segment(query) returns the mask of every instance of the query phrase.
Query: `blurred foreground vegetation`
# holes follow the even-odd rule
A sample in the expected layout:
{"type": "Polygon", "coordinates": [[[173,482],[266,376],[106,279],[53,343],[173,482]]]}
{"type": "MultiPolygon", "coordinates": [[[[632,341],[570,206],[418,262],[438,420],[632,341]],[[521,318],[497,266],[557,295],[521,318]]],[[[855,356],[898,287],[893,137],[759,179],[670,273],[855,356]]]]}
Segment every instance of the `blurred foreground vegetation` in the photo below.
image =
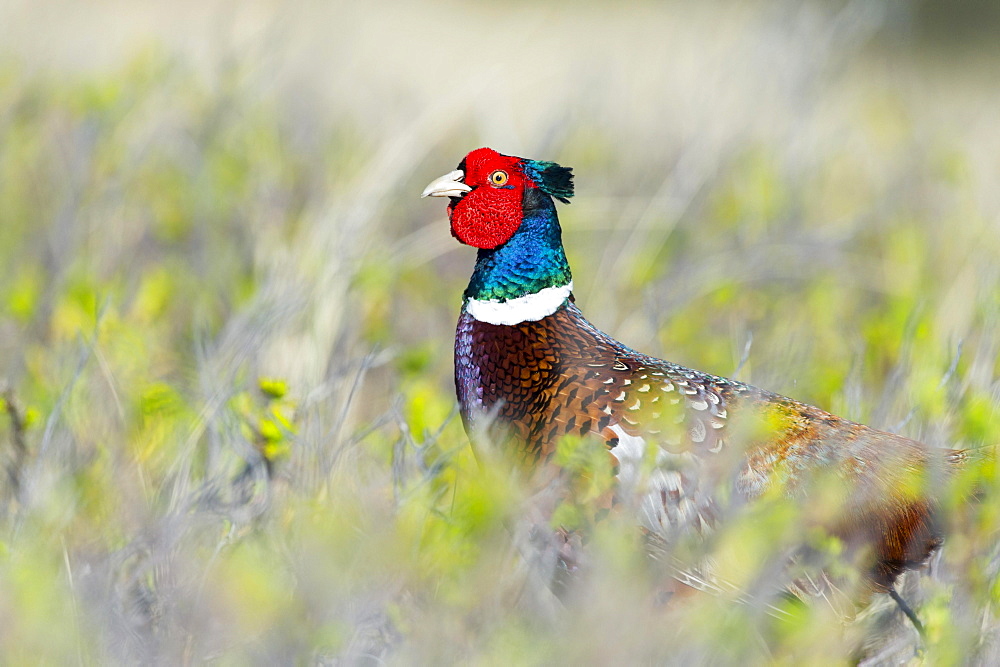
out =
{"type": "MultiPolygon", "coordinates": [[[[296,9],[285,22],[326,26],[335,35],[325,52],[286,26],[250,49],[236,37],[214,57],[193,57],[162,35],[88,67],[39,66],[23,46],[0,55],[0,457],[0,652],[3,662],[467,662],[483,664],[906,661],[990,663],[998,659],[998,500],[993,466],[977,457],[964,484],[982,489],[977,503],[948,503],[952,536],[928,573],[909,575],[902,589],[928,627],[926,643],[880,598],[849,624],[821,604],[777,618],[730,595],[697,595],[666,605],[654,604],[655,575],[629,523],[606,525],[588,544],[589,565],[560,600],[551,596],[529,548],[515,538],[522,493],[503,465],[477,465],[454,411],[450,372],[452,329],[472,257],[449,237],[440,203],[416,199],[421,187],[479,144],[576,167],[578,196],[561,214],[580,305],[595,323],[640,350],[755,384],[938,446],[980,449],[1000,442],[998,418],[1000,203],[1000,130],[989,116],[999,92],[981,84],[982,63],[893,51],[880,44],[898,16],[873,2],[738,11],[646,7],[632,17],[604,18],[599,7],[527,9],[513,17],[447,4],[451,27],[432,21],[417,3],[355,16],[350,34],[321,9],[296,9]],[[450,52],[469,56],[445,84],[418,75],[450,52]],[[523,47],[508,66],[486,69],[511,39],[523,47]],[[560,19],[574,31],[548,42],[537,37],[560,19]],[[471,28],[487,19],[497,34],[481,44],[471,28]],[[608,55],[627,43],[634,58],[608,55]]],[[[773,549],[798,525],[793,507],[754,527],[736,526],[719,542],[719,562],[737,561],[746,582],[766,576],[773,549]]]]}

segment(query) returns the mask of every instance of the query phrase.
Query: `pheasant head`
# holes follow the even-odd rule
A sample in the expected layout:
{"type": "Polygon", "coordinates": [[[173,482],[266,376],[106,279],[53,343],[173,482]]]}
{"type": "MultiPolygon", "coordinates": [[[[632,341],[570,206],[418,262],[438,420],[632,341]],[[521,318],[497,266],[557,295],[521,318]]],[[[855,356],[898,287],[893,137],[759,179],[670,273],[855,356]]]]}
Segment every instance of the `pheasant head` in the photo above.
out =
{"type": "Polygon", "coordinates": [[[479,249],[476,266],[464,297],[470,310],[479,320],[499,324],[512,324],[525,321],[536,321],[552,313],[569,298],[572,288],[571,274],[562,245],[561,232],[553,198],[566,203],[573,194],[572,170],[551,162],[537,161],[504,155],[488,148],[480,148],[469,153],[453,171],[432,182],[423,192],[423,196],[446,196],[451,199],[447,209],[453,235],[461,242],[479,249]]]}

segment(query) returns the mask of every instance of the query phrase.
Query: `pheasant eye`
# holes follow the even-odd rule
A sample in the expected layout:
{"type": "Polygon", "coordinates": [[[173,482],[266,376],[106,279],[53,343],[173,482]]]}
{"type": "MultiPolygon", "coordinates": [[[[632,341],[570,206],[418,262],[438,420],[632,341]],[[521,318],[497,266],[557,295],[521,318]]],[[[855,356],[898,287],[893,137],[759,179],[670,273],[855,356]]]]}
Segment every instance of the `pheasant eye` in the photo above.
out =
{"type": "Polygon", "coordinates": [[[498,170],[491,173],[489,177],[491,184],[495,186],[501,186],[506,183],[508,179],[508,174],[504,171],[498,170]]]}

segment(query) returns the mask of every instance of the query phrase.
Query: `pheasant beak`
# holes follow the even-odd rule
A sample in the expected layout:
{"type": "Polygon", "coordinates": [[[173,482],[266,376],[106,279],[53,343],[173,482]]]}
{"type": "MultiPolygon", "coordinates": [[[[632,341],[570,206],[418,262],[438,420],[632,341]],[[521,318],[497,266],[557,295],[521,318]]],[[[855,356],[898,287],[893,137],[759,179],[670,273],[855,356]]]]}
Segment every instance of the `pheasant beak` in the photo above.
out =
{"type": "Polygon", "coordinates": [[[455,197],[459,197],[473,189],[461,181],[465,175],[463,171],[459,170],[455,170],[431,182],[424,190],[421,196],[426,197],[430,196],[437,197],[442,197],[446,196],[455,197]]]}

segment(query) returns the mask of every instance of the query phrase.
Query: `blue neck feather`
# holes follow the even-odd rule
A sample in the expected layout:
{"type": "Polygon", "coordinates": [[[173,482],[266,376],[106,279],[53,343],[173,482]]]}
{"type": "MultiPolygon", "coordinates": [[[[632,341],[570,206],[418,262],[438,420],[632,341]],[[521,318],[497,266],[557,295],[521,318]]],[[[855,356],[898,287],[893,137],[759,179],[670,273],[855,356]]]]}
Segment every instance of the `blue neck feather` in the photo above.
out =
{"type": "Polygon", "coordinates": [[[524,217],[520,227],[506,243],[494,249],[480,249],[472,276],[464,294],[465,299],[487,300],[492,299],[504,301],[539,292],[543,289],[568,284],[572,278],[563,248],[560,227],[552,197],[537,188],[527,188],[522,203],[524,217]]]}

